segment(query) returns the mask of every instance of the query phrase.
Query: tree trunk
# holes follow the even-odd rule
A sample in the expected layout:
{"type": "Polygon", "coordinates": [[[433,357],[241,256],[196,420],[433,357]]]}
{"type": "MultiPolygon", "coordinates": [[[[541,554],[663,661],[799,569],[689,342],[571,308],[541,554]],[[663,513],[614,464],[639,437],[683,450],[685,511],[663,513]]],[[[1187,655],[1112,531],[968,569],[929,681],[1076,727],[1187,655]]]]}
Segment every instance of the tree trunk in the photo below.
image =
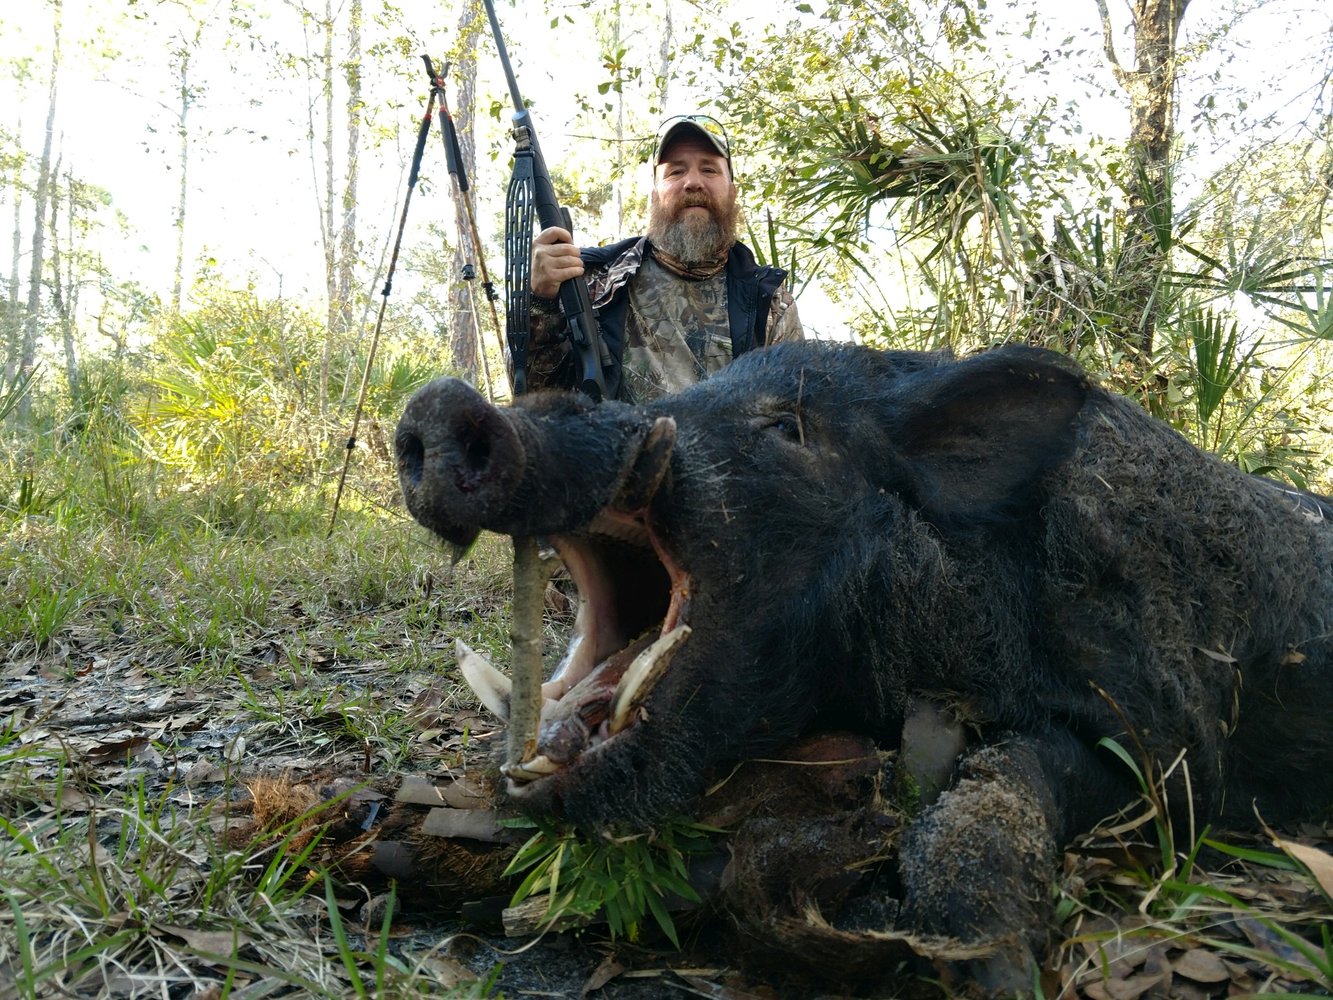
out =
{"type": "MultiPolygon", "coordinates": [[[[467,379],[475,383],[480,361],[477,348],[476,324],[481,315],[474,315],[469,289],[463,277],[465,267],[478,268],[478,261],[469,257],[483,252],[481,247],[472,247],[465,206],[462,201],[466,194],[455,199],[455,224],[457,234],[454,271],[450,283],[448,344],[453,363],[467,379]]],[[[475,133],[473,109],[477,68],[476,53],[481,25],[479,5],[467,2],[460,17],[457,69],[457,102],[451,106],[464,171],[470,182],[475,176],[475,133]]],[[[478,290],[478,309],[485,291],[478,290]]]]}
{"type": "Polygon", "coordinates": [[[338,331],[344,334],[352,328],[352,313],[354,301],[355,268],[357,261],[356,226],[359,138],[359,123],[362,112],[361,69],[361,36],[362,0],[351,0],[348,31],[349,47],[344,66],[348,91],[346,107],[347,138],[345,183],[343,193],[338,268],[338,331]]]}
{"type": "Polygon", "coordinates": [[[334,19],[332,0],[326,0],[325,11],[322,69],[325,111],[325,173],[322,236],[325,262],[326,295],[327,299],[325,343],[321,358],[319,413],[327,412],[329,375],[333,346],[339,324],[336,263],[337,243],[334,214],[334,65],[333,61],[334,19]]]}
{"type": "Polygon", "coordinates": [[[672,5],[670,0],[664,0],[664,20],[662,36],[659,54],[658,82],[660,87],[658,99],[661,114],[664,118],[668,112],[669,87],[671,78],[671,65],[673,34],[672,5]]]}
{"type": "Polygon", "coordinates": [[[1138,0],[1133,4],[1134,66],[1127,69],[1117,56],[1106,0],[1096,0],[1102,24],[1105,54],[1117,81],[1127,92],[1130,109],[1129,170],[1126,187],[1129,211],[1123,245],[1122,265],[1127,280],[1121,291],[1127,307],[1122,311],[1124,340],[1139,351],[1142,369],[1150,364],[1163,277],[1169,265],[1172,230],[1170,160],[1174,136],[1174,106],[1178,31],[1190,0],[1138,0]]]}
{"type": "MultiPolygon", "coordinates": [[[[624,232],[624,201],[623,197],[625,178],[625,103],[624,86],[616,87],[617,116],[615,149],[616,151],[615,190],[617,233],[624,232]]],[[[623,29],[621,3],[617,0],[614,6],[614,51],[619,52],[622,43],[623,29]]]]}
{"type": "MultiPolygon", "coordinates": [[[[60,38],[62,19],[62,0],[53,0],[54,40],[49,91],[48,110],[42,156],[39,166],[38,181],[35,196],[34,226],[27,305],[17,377],[26,377],[34,370],[40,313],[42,280],[45,246],[45,219],[49,197],[51,160],[57,104],[57,87],[60,64],[60,38]]],[[[20,422],[27,422],[31,413],[31,393],[26,393],[18,405],[17,415],[20,422]]]]}
{"type": "MultiPolygon", "coordinates": [[[[22,319],[19,301],[20,273],[20,261],[22,246],[22,156],[16,156],[10,189],[14,200],[13,230],[11,253],[11,264],[5,320],[5,347],[3,379],[0,383],[0,391],[8,388],[12,383],[18,368],[20,352],[20,335],[22,319]]],[[[20,119],[15,135],[17,144],[21,147],[22,124],[20,119]]]]}
{"type": "Polygon", "coordinates": [[[176,232],[176,250],[172,296],[172,312],[179,315],[182,307],[185,246],[185,226],[188,191],[189,140],[188,115],[192,101],[189,82],[191,51],[190,43],[182,36],[180,48],[177,53],[178,65],[179,102],[177,112],[178,163],[179,175],[175,224],[176,232]]]}
{"type": "Polygon", "coordinates": [[[67,212],[70,241],[65,260],[66,272],[62,277],[62,262],[59,247],[59,176],[61,159],[58,157],[52,172],[54,180],[50,217],[52,294],[52,303],[59,318],[68,389],[76,405],[80,395],[80,372],[74,336],[75,288],[73,277],[73,243],[75,200],[73,176],[67,176],[68,188],[68,201],[67,212]]]}

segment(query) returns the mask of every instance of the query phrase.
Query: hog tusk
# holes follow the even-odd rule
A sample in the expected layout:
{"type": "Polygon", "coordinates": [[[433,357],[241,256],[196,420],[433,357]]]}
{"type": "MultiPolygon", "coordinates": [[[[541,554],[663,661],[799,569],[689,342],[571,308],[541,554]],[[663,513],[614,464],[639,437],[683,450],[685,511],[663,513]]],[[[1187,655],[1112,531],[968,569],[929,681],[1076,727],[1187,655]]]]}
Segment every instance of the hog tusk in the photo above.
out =
{"type": "MultiPolygon", "coordinates": [[[[459,662],[459,668],[465,681],[485,707],[503,721],[507,722],[512,688],[511,679],[491,664],[486,656],[473,650],[460,640],[456,640],[456,650],[459,662]]],[[[563,693],[563,684],[548,684],[543,686],[542,710],[547,711],[556,701],[545,692],[547,688],[563,693]]]]}
{"type": "Polygon", "coordinates": [[[612,702],[608,730],[613,734],[619,732],[628,725],[632,711],[648,693],[669,664],[676,650],[691,634],[691,627],[683,624],[660,637],[638,655],[626,670],[619,683],[612,702]]]}
{"type": "Polygon", "coordinates": [[[509,779],[518,782],[527,782],[536,780],[560,770],[560,766],[544,755],[539,755],[531,759],[515,764],[501,766],[501,772],[509,779]]]}
{"type": "Polygon", "coordinates": [[[658,417],[654,423],[635,457],[633,466],[612,506],[623,511],[634,512],[642,509],[648,505],[658,490],[669,469],[676,436],[676,423],[672,417],[658,417]]]}
{"type": "Polygon", "coordinates": [[[510,679],[493,666],[485,656],[473,650],[460,639],[455,642],[459,668],[465,681],[477,696],[483,705],[500,719],[507,722],[512,685],[510,679]]]}

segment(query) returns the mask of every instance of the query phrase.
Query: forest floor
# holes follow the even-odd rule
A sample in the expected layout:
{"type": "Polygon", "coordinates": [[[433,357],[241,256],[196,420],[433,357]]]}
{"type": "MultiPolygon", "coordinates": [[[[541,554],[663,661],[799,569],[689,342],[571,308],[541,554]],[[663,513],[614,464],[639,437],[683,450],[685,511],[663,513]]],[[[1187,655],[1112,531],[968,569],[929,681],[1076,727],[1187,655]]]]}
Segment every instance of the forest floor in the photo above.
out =
{"type": "MultiPolygon", "coordinates": [[[[228,528],[52,516],[15,519],[0,540],[0,565],[8,565],[0,654],[0,997],[557,996],[644,998],[693,995],[735,999],[784,995],[762,976],[736,969],[726,939],[683,921],[682,952],[649,926],[633,944],[595,924],[580,932],[509,938],[497,927],[413,908],[407,892],[394,910],[378,892],[328,875],[328,845],[308,836],[311,818],[333,807],[370,816],[390,804],[403,775],[475,776],[484,770],[499,730],[453,675],[455,638],[507,662],[508,541],[488,537],[457,567],[413,525],[381,510],[350,515],[330,538],[318,520],[241,516],[228,528]],[[284,824],[254,830],[253,794],[266,778],[297,788],[335,788],[284,824]]],[[[1068,851],[1058,906],[1061,927],[1040,988],[1042,995],[1122,1000],[1170,996],[1194,1000],[1275,993],[1328,996],[1333,988],[1333,860],[1327,852],[1333,830],[1321,824],[1257,836],[1190,832],[1198,852],[1183,856],[1161,846],[1161,828],[1146,811],[1068,851]]]]}

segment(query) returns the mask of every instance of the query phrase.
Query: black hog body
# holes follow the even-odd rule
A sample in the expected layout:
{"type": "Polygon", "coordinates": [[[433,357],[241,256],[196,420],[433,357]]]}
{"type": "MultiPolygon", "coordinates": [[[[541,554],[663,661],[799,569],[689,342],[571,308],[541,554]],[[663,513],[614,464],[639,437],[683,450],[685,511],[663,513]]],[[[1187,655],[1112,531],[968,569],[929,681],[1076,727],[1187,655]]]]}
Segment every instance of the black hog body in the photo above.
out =
{"type": "MultiPolygon", "coordinates": [[[[635,708],[634,724],[609,735],[589,722],[549,776],[511,788],[518,804],[590,824],[648,824],[700,793],[711,775],[817,728],[853,729],[895,747],[912,706],[927,702],[961,720],[971,738],[950,786],[901,838],[902,923],[915,930],[1001,945],[966,973],[994,993],[1030,987],[1059,846],[1134,799],[1135,777],[1100,741],[1113,737],[1168,770],[1183,750],[1187,767],[1171,770],[1170,803],[1200,820],[1274,821],[1333,805],[1333,528],[1325,499],[1244,474],[1204,454],[1130,402],[1099,389],[1065,359],[1043,351],[1011,347],[959,361],[936,355],[804,343],[749,353],[716,378],[642,408],[548,395],[495,410],[460,383],[433,383],[410,405],[397,435],[404,492],[413,515],[454,544],[465,544],[481,529],[559,538],[603,594],[665,592],[617,610],[623,632],[685,621],[691,630],[635,708]],[[643,568],[601,534],[605,523],[633,526],[655,555],[643,568]],[[674,426],[669,458],[643,456],[644,442],[674,426]]],[[[568,742],[573,714],[554,707],[546,727],[568,742]]]]}

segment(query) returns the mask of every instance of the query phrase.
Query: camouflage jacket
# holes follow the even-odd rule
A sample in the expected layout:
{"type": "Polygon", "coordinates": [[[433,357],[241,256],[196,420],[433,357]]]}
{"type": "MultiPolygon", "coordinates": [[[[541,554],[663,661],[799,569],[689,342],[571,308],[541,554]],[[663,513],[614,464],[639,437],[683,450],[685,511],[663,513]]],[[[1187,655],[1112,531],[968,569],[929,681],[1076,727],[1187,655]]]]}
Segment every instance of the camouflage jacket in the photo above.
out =
{"type": "MultiPolygon", "coordinates": [[[[732,246],[722,275],[696,283],[684,278],[661,279],[662,269],[651,257],[645,237],[633,237],[605,247],[584,248],[581,253],[602,341],[602,364],[608,397],[637,402],[686,386],[726,365],[732,358],[754,347],[804,337],[795,303],[785,285],[786,271],[757,263],[751,251],[740,242],[732,246]],[[702,298],[704,305],[691,301],[702,298]]],[[[529,352],[529,385],[532,389],[571,387],[576,377],[558,301],[534,299],[529,352]]]]}

